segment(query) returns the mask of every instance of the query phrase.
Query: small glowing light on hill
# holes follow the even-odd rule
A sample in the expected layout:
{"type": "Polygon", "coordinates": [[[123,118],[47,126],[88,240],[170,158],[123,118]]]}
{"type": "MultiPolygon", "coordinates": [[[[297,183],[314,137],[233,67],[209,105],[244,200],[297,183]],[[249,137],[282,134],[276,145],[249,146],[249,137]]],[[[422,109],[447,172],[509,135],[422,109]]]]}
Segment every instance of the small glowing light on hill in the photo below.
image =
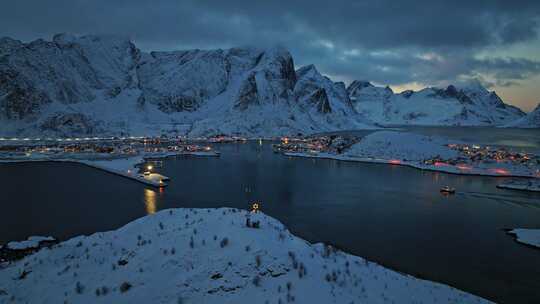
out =
{"type": "Polygon", "coordinates": [[[147,168],[148,170],[152,170],[153,168],[153,166],[152,165],[148,165],[147,168]]]}

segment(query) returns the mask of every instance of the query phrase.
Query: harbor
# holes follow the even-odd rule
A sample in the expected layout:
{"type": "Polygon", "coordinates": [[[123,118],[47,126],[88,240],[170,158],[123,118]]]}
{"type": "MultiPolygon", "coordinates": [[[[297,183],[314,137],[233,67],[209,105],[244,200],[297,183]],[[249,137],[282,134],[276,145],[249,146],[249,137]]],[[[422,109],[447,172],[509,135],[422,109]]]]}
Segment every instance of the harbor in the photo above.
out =
{"type": "Polygon", "coordinates": [[[137,181],[150,186],[159,188],[166,187],[170,178],[154,171],[152,166],[142,167],[140,166],[149,160],[153,161],[169,157],[187,156],[204,157],[219,157],[219,152],[213,150],[212,146],[193,144],[195,143],[179,140],[172,141],[166,138],[130,137],[132,138],[80,138],[60,140],[47,139],[34,141],[25,139],[3,143],[0,147],[0,163],[49,162],[68,162],[81,164],[137,181]]]}
{"type": "Polygon", "coordinates": [[[273,152],[271,142],[248,141],[244,144],[227,143],[219,145],[220,157],[175,156],[147,160],[136,168],[142,172],[152,165],[152,170],[170,178],[165,189],[151,186],[86,166],[69,163],[41,163],[2,165],[4,193],[13,203],[6,204],[3,220],[7,228],[2,234],[5,240],[21,240],[30,235],[52,236],[62,240],[79,235],[116,229],[142,216],[173,208],[209,208],[230,207],[248,209],[253,202],[261,202],[261,211],[278,219],[296,233],[311,242],[331,242],[345,250],[396,270],[445,283],[481,295],[492,295],[494,300],[514,299],[537,300],[532,294],[537,287],[535,267],[540,263],[538,251],[518,243],[502,229],[535,228],[539,220],[537,192],[502,190],[495,185],[512,179],[505,177],[479,177],[418,170],[404,166],[351,162],[340,162],[318,158],[287,157],[273,152]],[[439,191],[445,184],[456,188],[456,195],[443,196],[439,191]],[[34,185],[31,191],[21,191],[26,184],[34,185]],[[499,263],[513,258],[523,263],[499,263]],[[51,203],[43,203],[43,197],[51,197],[51,203]],[[67,180],[58,176],[78,176],[67,180]],[[524,284],[508,284],[509,279],[524,284]],[[420,268],[418,259],[426,261],[420,268]],[[29,214],[29,207],[36,211],[29,214]]]}

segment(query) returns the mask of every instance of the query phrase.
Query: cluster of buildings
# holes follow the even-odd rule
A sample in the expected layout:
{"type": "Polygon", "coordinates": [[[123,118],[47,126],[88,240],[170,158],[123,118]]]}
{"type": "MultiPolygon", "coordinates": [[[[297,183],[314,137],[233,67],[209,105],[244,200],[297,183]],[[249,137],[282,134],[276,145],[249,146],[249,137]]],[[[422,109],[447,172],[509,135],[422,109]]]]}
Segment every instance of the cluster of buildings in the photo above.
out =
{"type": "MultiPolygon", "coordinates": [[[[449,159],[444,159],[438,156],[422,161],[426,165],[432,165],[438,167],[451,165],[456,167],[461,170],[470,170],[473,164],[500,164],[531,168],[537,168],[540,164],[540,157],[528,153],[512,152],[502,148],[492,148],[488,146],[471,145],[463,144],[450,144],[445,145],[451,149],[459,152],[457,157],[449,159]]],[[[504,174],[506,170],[500,169],[500,174],[504,174]]]]}
{"type": "Polygon", "coordinates": [[[175,152],[179,153],[186,152],[207,152],[213,150],[210,146],[185,143],[179,141],[173,144],[168,141],[164,141],[158,138],[144,138],[140,139],[110,140],[92,141],[88,142],[84,141],[76,142],[46,142],[31,144],[4,145],[0,146],[0,157],[8,158],[13,157],[29,157],[33,155],[59,156],[66,154],[75,155],[73,154],[89,155],[93,154],[98,155],[110,155],[133,156],[142,153],[162,153],[175,152]]]}
{"type": "Polygon", "coordinates": [[[235,136],[217,135],[218,136],[214,136],[207,139],[208,142],[213,143],[228,143],[243,142],[247,141],[247,139],[243,137],[235,136]]]}
{"type": "Polygon", "coordinates": [[[461,159],[471,162],[479,162],[481,161],[486,163],[495,162],[502,162],[514,164],[529,165],[540,165],[540,158],[532,154],[516,152],[511,152],[504,148],[490,148],[489,146],[485,146],[461,144],[449,144],[448,147],[459,152],[461,159]]]}
{"type": "Polygon", "coordinates": [[[133,155],[138,153],[138,151],[133,145],[115,145],[91,143],[81,143],[79,144],[66,144],[44,145],[32,145],[0,146],[0,153],[5,154],[29,156],[34,153],[47,154],[51,155],[68,153],[72,154],[76,153],[111,154],[133,155]]]}
{"type": "Polygon", "coordinates": [[[323,152],[328,153],[335,153],[340,154],[348,147],[357,142],[356,137],[346,137],[333,135],[331,136],[326,136],[303,138],[292,138],[286,137],[282,138],[280,143],[273,145],[274,152],[281,153],[288,153],[292,152],[299,153],[319,153],[323,152]]]}

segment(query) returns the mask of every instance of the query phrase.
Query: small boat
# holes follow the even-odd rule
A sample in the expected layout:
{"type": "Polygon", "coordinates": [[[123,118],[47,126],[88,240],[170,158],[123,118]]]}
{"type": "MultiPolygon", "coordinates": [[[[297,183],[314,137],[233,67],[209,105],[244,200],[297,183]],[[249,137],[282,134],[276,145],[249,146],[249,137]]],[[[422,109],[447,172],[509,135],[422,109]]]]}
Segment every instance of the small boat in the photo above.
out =
{"type": "Polygon", "coordinates": [[[442,193],[450,194],[454,194],[455,192],[455,188],[452,188],[448,186],[445,186],[441,188],[440,191],[442,193]]]}

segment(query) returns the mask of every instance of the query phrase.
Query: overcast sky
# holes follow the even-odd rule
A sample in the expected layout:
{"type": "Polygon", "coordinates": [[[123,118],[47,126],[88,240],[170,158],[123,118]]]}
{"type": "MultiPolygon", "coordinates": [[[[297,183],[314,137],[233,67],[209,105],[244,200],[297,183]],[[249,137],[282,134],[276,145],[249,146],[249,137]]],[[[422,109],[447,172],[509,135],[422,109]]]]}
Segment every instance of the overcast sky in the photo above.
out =
{"type": "Polygon", "coordinates": [[[39,38],[50,40],[53,34],[63,32],[78,34],[117,34],[129,36],[142,50],[164,50],[194,48],[223,48],[248,45],[254,46],[283,45],[291,51],[297,66],[314,63],[322,73],[346,82],[356,79],[368,80],[391,87],[398,91],[408,88],[417,89],[427,86],[446,84],[471,79],[478,79],[491,89],[496,90],[503,99],[528,111],[540,102],[540,1],[484,1],[480,0],[426,1],[381,0],[361,1],[318,0],[304,1],[291,0],[285,1],[233,0],[205,1],[81,0],[42,1],[14,0],[0,3],[0,35],[27,41],[39,38]]]}

